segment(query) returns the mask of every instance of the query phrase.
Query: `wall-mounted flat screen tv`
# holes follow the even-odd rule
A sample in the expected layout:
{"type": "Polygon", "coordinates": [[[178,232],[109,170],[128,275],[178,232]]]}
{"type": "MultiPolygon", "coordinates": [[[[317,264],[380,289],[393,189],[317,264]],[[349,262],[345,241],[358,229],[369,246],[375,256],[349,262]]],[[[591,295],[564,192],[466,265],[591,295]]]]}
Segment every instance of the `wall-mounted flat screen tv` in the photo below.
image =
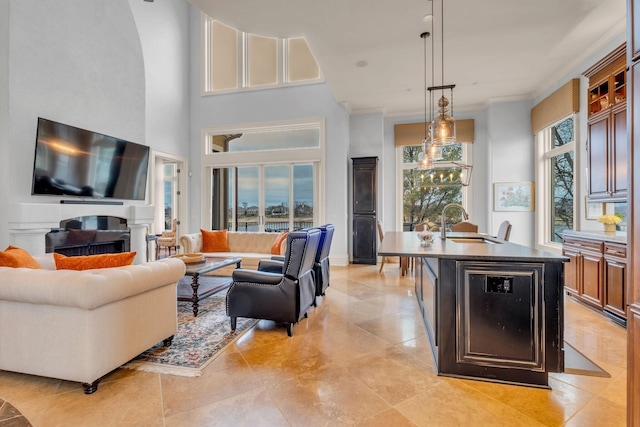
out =
{"type": "Polygon", "coordinates": [[[109,198],[131,200],[144,200],[145,196],[149,159],[149,147],[139,144],[42,118],[38,118],[32,189],[32,195],[77,196],[87,198],[109,198]]]}

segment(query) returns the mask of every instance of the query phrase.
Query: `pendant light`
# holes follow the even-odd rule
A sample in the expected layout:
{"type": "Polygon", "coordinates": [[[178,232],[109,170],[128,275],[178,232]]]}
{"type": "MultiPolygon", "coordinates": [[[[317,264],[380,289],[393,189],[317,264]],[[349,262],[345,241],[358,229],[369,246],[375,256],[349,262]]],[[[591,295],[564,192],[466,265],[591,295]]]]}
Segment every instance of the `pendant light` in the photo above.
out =
{"type": "Polygon", "coordinates": [[[427,46],[426,39],[430,36],[430,32],[424,32],[419,35],[423,39],[424,51],[424,138],[422,142],[422,158],[420,161],[420,168],[425,170],[433,168],[433,158],[430,154],[429,151],[431,143],[430,139],[430,123],[427,122],[427,46]]]}
{"type": "MultiPolygon", "coordinates": [[[[424,183],[431,186],[444,187],[469,186],[473,167],[459,161],[443,161],[443,147],[456,142],[455,118],[449,112],[449,100],[443,94],[438,101],[438,115],[434,120],[433,113],[435,103],[434,92],[450,90],[451,106],[453,99],[452,91],[455,85],[448,85],[434,86],[435,67],[433,41],[431,37],[431,86],[427,87],[427,39],[431,34],[425,31],[419,35],[423,39],[424,51],[424,136],[422,143],[423,155],[419,162],[419,168],[425,171],[425,175],[421,175],[424,183]],[[429,123],[427,119],[427,91],[430,95],[429,110],[429,123]]],[[[442,54],[442,81],[444,81],[444,54],[442,54]]],[[[431,13],[423,18],[427,22],[427,17],[433,17],[433,0],[431,6],[431,13]]],[[[444,42],[441,50],[444,52],[444,42]]]]}

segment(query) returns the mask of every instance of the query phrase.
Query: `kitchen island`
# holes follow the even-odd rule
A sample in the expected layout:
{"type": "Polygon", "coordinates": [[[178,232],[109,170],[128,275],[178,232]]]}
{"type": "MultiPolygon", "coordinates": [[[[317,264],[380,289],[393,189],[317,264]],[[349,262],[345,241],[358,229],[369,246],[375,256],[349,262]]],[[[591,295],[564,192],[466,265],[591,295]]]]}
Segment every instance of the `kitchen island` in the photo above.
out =
{"type": "Polygon", "coordinates": [[[415,232],[387,232],[378,252],[380,256],[414,257],[416,261],[415,292],[430,343],[435,367],[439,375],[521,384],[548,388],[548,372],[564,372],[563,334],[563,262],[569,260],[563,256],[537,250],[476,233],[448,233],[444,241],[436,234],[431,244],[422,246],[415,232]]]}

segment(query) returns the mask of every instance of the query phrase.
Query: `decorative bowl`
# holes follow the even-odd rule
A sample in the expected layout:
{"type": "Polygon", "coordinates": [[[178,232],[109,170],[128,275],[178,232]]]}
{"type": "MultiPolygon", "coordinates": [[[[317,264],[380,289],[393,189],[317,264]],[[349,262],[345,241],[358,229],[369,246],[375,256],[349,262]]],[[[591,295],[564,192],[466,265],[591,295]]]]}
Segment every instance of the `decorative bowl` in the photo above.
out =
{"type": "Polygon", "coordinates": [[[185,264],[189,264],[203,262],[205,258],[203,254],[201,253],[187,253],[183,254],[180,254],[172,255],[171,258],[176,258],[182,260],[185,264]]]}

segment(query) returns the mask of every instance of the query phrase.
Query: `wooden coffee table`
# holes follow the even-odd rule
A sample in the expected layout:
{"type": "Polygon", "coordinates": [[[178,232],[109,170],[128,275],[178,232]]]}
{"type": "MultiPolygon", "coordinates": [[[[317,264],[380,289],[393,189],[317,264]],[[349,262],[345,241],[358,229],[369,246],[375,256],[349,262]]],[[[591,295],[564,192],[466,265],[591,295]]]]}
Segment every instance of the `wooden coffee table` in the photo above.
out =
{"type": "Polygon", "coordinates": [[[186,269],[185,275],[192,277],[190,285],[182,281],[178,283],[177,298],[180,301],[191,301],[193,310],[194,318],[198,313],[199,301],[215,293],[228,287],[232,282],[232,278],[223,276],[207,276],[201,285],[200,280],[200,276],[218,269],[235,264],[237,269],[241,267],[242,258],[224,257],[205,257],[204,261],[196,263],[185,263],[186,269]]]}

